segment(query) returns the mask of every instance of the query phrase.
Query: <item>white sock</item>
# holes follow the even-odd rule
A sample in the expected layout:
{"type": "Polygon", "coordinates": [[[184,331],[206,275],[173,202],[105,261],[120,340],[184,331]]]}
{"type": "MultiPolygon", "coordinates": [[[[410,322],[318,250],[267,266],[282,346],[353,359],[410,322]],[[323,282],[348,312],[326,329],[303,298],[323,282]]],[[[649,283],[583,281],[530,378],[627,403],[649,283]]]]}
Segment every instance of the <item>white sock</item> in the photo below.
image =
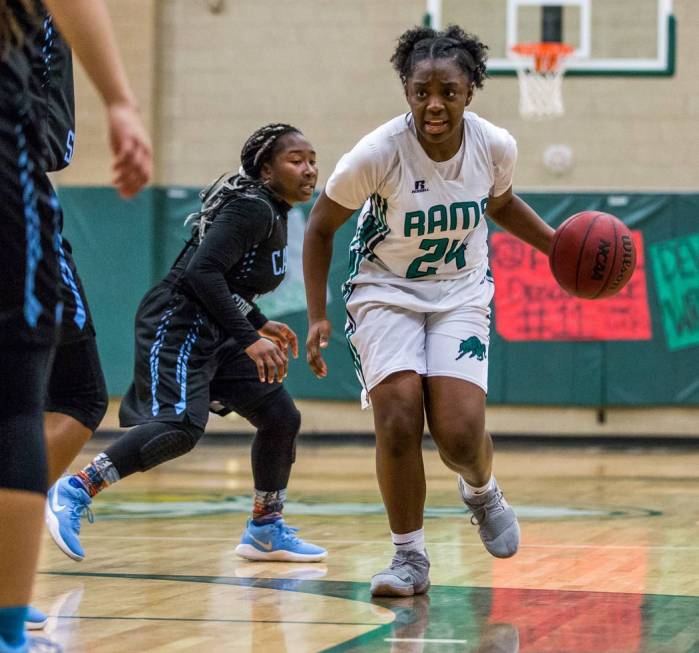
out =
{"type": "Polygon", "coordinates": [[[425,550],[425,544],[424,529],[420,529],[412,532],[402,534],[392,533],[392,541],[397,551],[404,551],[409,550],[416,551],[423,554],[425,550]]]}
{"type": "Polygon", "coordinates": [[[486,492],[494,488],[494,477],[491,475],[490,479],[484,486],[480,487],[476,487],[469,485],[461,476],[461,480],[463,481],[463,488],[465,491],[465,498],[468,498],[484,494],[486,492]]]}

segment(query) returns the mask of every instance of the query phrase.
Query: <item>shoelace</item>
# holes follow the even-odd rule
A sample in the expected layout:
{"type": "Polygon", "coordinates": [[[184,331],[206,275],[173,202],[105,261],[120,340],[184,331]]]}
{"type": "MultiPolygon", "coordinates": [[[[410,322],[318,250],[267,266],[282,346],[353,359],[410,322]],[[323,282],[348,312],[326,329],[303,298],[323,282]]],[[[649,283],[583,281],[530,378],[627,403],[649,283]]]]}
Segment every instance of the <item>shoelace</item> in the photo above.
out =
{"type": "MultiPolygon", "coordinates": [[[[395,569],[411,562],[411,557],[414,557],[409,555],[409,551],[404,552],[395,554],[391,562],[389,569],[395,569]]],[[[418,559],[419,554],[416,553],[415,557],[418,559]]]]}
{"type": "Polygon", "coordinates": [[[481,524],[492,514],[496,514],[505,510],[503,503],[504,499],[503,493],[499,488],[490,500],[482,505],[476,505],[468,504],[472,512],[472,515],[470,521],[472,525],[477,526],[481,524]]]}
{"type": "Polygon", "coordinates": [[[73,508],[71,515],[71,522],[76,533],[80,533],[81,526],[80,522],[84,514],[90,524],[94,522],[94,516],[87,502],[81,502],[73,508]]]}
{"type": "Polygon", "coordinates": [[[280,533],[281,538],[285,541],[289,541],[294,544],[300,542],[300,539],[296,535],[299,529],[297,527],[293,527],[286,525],[282,520],[279,526],[278,526],[280,533]]]}

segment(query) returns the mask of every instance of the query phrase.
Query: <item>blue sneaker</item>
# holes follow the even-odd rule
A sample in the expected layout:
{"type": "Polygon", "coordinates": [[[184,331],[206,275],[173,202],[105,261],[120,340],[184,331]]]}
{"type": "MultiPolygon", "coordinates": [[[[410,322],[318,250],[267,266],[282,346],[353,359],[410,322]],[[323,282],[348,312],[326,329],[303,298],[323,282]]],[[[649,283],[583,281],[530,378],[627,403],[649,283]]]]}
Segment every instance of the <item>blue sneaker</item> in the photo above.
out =
{"type": "Polygon", "coordinates": [[[39,630],[44,628],[48,620],[48,616],[33,606],[28,606],[28,610],[25,622],[25,626],[27,630],[39,630]]]}
{"type": "Polygon", "coordinates": [[[250,518],[247,524],[240,543],[235,549],[235,553],[242,558],[255,561],[311,562],[323,561],[327,555],[327,551],[321,547],[305,542],[296,536],[297,528],[287,526],[283,519],[260,526],[254,524],[250,518]]]}
{"type": "Polygon", "coordinates": [[[89,522],[93,523],[93,517],[89,507],[92,501],[88,494],[84,489],[76,487],[70,484],[70,477],[64,477],[49,489],[45,512],[45,520],[53,540],[62,551],[73,560],[80,561],[84,559],[84,551],[80,543],[79,538],[82,516],[87,516],[89,522]]]}

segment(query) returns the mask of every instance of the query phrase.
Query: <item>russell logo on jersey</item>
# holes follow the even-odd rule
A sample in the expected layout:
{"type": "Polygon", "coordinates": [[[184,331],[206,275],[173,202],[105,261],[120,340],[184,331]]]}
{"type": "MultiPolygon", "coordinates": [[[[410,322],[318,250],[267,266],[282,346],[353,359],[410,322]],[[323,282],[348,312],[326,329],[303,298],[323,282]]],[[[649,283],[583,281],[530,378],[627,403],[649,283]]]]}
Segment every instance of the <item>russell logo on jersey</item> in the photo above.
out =
{"type": "Polygon", "coordinates": [[[414,193],[412,194],[417,193],[427,192],[430,190],[425,186],[426,182],[425,180],[416,180],[414,189],[410,192],[414,193]]]}

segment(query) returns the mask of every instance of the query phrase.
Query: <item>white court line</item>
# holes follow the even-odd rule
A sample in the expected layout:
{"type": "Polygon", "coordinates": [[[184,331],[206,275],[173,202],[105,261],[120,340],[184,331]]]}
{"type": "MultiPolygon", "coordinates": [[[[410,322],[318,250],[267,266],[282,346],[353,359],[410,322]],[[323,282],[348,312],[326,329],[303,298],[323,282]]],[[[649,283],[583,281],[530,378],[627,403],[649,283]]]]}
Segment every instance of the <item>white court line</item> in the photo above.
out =
{"type": "Polygon", "coordinates": [[[469,640],[459,639],[433,639],[411,638],[384,638],[384,642],[398,642],[421,643],[431,643],[448,644],[457,643],[466,644],[469,640]]]}
{"type": "MultiPolygon", "coordinates": [[[[525,548],[536,549],[602,549],[625,550],[635,550],[639,549],[650,550],[693,551],[699,550],[699,546],[683,546],[637,545],[596,545],[574,544],[520,544],[520,550],[525,548]]],[[[153,541],[229,541],[235,544],[239,539],[235,536],[227,537],[195,537],[173,536],[144,536],[122,535],[83,535],[80,540],[108,540],[117,539],[153,541]]],[[[382,540],[331,540],[314,538],[314,542],[333,545],[387,545],[388,539],[382,540]]],[[[441,542],[443,543],[426,541],[426,546],[433,547],[469,547],[482,548],[482,543],[441,542]]]]}

